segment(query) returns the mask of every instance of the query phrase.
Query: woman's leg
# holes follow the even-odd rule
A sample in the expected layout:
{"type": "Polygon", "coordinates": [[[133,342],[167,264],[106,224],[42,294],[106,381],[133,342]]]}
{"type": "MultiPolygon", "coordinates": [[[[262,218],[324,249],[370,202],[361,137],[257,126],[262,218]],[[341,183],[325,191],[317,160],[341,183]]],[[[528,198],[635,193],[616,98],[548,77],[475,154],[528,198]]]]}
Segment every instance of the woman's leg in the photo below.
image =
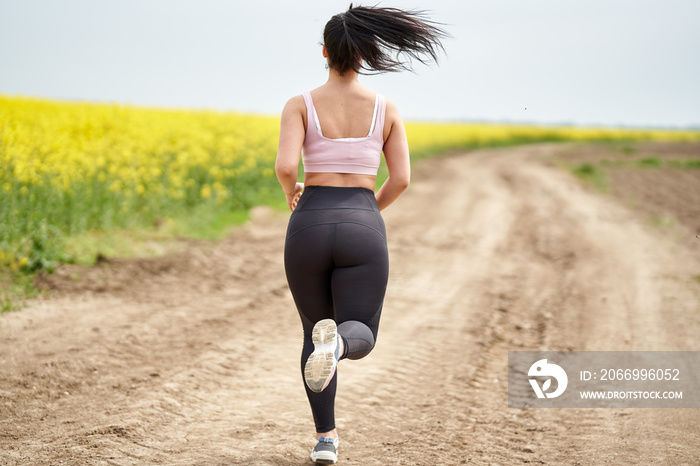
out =
{"type": "MultiPolygon", "coordinates": [[[[323,319],[334,319],[338,324],[338,332],[342,338],[347,358],[357,359],[369,354],[376,341],[380,314],[388,277],[388,259],[384,224],[371,192],[359,189],[308,187],[290,220],[285,249],[285,266],[288,282],[301,318],[304,335],[301,363],[302,374],[309,356],[314,350],[312,335],[313,325],[323,319]],[[342,207],[329,209],[325,204],[342,207]]],[[[337,378],[337,370],[328,386],[320,393],[314,392],[305,386],[318,433],[335,433],[334,406],[337,378]]]]}
{"type": "MultiPolygon", "coordinates": [[[[312,332],[314,324],[323,319],[334,318],[331,287],[333,244],[335,225],[331,224],[308,226],[287,239],[285,246],[285,268],[289,285],[302,322],[303,334],[303,343],[301,357],[301,371],[303,376],[305,363],[313,351],[312,332]]],[[[334,375],[329,385],[320,393],[311,391],[305,383],[304,386],[311,408],[317,432],[328,432],[335,429],[334,408],[337,375],[334,375]]]]}
{"type": "MultiPolygon", "coordinates": [[[[320,320],[330,318],[338,322],[338,332],[343,338],[345,357],[358,360],[370,353],[376,341],[379,320],[388,277],[388,258],[385,240],[376,230],[356,223],[340,223],[311,226],[288,238],[285,248],[285,265],[288,281],[302,322],[304,337],[301,359],[301,369],[303,373],[305,363],[313,351],[312,332],[314,324],[320,320]]],[[[311,407],[317,432],[326,433],[335,430],[334,413],[334,404],[337,382],[337,370],[329,385],[320,393],[314,392],[304,385],[311,407]]]]}
{"type": "Polygon", "coordinates": [[[335,245],[334,263],[335,267],[332,273],[332,296],[336,320],[338,324],[338,331],[346,345],[345,356],[349,359],[360,359],[369,354],[376,342],[380,317],[388,279],[389,265],[386,241],[384,232],[358,223],[342,223],[337,226],[335,245]]]}

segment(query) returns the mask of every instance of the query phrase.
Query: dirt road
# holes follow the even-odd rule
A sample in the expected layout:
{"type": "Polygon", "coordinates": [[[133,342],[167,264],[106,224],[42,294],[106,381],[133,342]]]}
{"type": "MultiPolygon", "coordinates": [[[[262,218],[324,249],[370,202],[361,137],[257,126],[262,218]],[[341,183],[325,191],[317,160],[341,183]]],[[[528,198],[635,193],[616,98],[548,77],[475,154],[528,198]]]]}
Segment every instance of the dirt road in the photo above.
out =
{"type": "MultiPolygon", "coordinates": [[[[340,363],[337,407],[341,465],[521,464],[610,465],[643,464],[699,465],[700,459],[700,411],[695,409],[512,409],[507,407],[507,350],[700,350],[700,283],[692,277],[700,273],[700,240],[694,243],[681,227],[671,233],[645,222],[642,215],[588,189],[569,174],[546,163],[563,145],[539,145],[467,153],[419,163],[410,190],[385,213],[390,245],[391,275],[377,347],[368,359],[340,363]]],[[[92,268],[66,266],[43,281],[54,293],[30,302],[24,311],[0,315],[0,465],[307,465],[314,431],[298,367],[302,330],[283,273],[282,252],[287,215],[256,208],[251,222],[217,244],[192,242],[184,252],[148,260],[108,261],[92,268]]]]}

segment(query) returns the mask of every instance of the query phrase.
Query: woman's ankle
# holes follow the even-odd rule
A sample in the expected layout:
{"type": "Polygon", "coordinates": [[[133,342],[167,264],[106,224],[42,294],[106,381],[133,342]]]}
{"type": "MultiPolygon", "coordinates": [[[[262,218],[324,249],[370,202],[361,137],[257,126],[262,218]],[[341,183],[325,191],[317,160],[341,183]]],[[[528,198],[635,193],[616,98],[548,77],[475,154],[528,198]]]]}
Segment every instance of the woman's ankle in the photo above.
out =
{"type": "Polygon", "coordinates": [[[320,437],[332,438],[336,439],[338,438],[337,431],[336,429],[332,429],[334,430],[322,433],[316,433],[316,437],[317,441],[320,437]]]}

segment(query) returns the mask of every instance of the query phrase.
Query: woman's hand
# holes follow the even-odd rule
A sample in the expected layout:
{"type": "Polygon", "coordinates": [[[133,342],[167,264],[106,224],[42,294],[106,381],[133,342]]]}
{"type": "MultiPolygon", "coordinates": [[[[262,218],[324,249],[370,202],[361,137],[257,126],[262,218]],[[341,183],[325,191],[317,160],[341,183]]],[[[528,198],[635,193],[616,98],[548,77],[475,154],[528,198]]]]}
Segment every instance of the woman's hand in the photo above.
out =
{"type": "Polygon", "coordinates": [[[301,195],[304,187],[303,183],[296,182],[295,186],[293,191],[289,193],[285,193],[287,203],[291,211],[295,209],[301,195]]]}

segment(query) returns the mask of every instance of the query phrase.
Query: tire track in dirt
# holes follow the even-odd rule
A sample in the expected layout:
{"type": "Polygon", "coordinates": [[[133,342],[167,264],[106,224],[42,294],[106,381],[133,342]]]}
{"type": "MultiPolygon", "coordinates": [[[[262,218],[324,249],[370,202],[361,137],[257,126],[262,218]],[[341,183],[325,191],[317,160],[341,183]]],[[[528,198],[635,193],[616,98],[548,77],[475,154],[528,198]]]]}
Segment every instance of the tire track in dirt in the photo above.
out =
{"type": "MultiPolygon", "coordinates": [[[[540,145],[479,151],[427,161],[418,165],[411,188],[386,214],[391,260],[390,282],[377,346],[370,358],[340,363],[337,408],[341,464],[367,465],[500,464],[636,464],[641,456],[659,464],[698,464],[698,410],[514,409],[507,408],[507,350],[698,349],[698,286],[687,278],[700,269],[699,254],[644,226],[634,214],[582,188],[575,179],[540,162],[560,146],[540,145]]],[[[3,376],[0,380],[0,461],[4,464],[43,464],[296,465],[307,464],[313,428],[299,373],[301,329],[284,277],[281,255],[287,216],[258,208],[251,223],[217,244],[193,243],[185,252],[151,260],[115,261],[92,268],[64,267],[44,281],[56,294],[32,302],[24,312],[0,316],[3,376]]]]}

